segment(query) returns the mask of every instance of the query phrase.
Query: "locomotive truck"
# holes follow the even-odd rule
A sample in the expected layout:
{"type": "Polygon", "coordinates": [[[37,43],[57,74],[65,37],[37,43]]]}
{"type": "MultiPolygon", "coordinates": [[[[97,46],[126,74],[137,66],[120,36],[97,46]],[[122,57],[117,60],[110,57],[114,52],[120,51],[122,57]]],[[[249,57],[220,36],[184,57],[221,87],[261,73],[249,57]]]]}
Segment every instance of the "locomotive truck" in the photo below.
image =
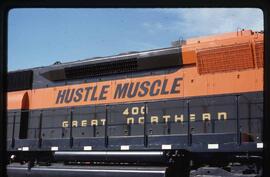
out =
{"type": "Polygon", "coordinates": [[[124,176],[171,177],[208,175],[217,176],[260,176],[262,172],[262,151],[263,147],[262,134],[263,108],[263,32],[257,32],[249,30],[240,31],[189,39],[175,44],[171,47],[138,52],[129,52],[111,56],[94,58],[64,63],[57,62],[49,66],[13,71],[8,73],[7,153],[8,159],[7,172],[10,177],[25,176],[29,177],[96,176],[124,176]]]}

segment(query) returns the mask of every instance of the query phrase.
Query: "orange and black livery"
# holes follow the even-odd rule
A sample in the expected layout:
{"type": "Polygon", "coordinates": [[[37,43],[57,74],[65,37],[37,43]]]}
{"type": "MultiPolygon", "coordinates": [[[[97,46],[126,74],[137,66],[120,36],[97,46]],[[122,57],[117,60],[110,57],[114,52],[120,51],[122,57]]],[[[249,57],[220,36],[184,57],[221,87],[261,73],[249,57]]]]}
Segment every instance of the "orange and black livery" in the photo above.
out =
{"type": "MultiPolygon", "coordinates": [[[[113,56],[93,58],[66,63],[15,71],[8,73],[8,103],[7,150],[10,156],[15,157],[14,162],[29,161],[34,158],[40,161],[48,161],[57,159],[69,161],[73,158],[77,161],[110,162],[120,161],[124,163],[129,157],[124,160],[110,156],[110,152],[157,152],[188,152],[199,165],[206,153],[210,156],[202,161],[212,163],[212,154],[218,155],[216,160],[230,161],[224,157],[236,158],[243,153],[253,154],[260,157],[262,152],[263,84],[263,32],[256,32],[248,30],[189,39],[171,47],[139,52],[129,52],[113,56]],[[107,152],[105,159],[97,158],[97,151],[107,152]],[[85,152],[84,157],[73,152],[78,152],[85,152]]],[[[152,163],[163,163],[161,159],[167,162],[167,158],[163,159],[163,154],[152,163]]],[[[144,156],[137,153],[139,160],[135,158],[133,163],[143,161],[144,156]]],[[[15,167],[10,163],[11,174],[17,174],[15,167]]],[[[259,161],[255,157],[254,164],[259,161]]]]}

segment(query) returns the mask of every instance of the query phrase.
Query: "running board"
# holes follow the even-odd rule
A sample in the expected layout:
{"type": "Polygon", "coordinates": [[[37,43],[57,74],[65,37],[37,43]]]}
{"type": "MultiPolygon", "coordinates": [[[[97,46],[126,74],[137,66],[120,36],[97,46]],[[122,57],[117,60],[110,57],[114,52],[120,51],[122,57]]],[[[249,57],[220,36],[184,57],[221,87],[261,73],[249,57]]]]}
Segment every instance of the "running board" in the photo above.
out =
{"type": "Polygon", "coordinates": [[[7,166],[7,173],[9,177],[72,177],[76,176],[83,177],[112,177],[139,177],[137,176],[144,177],[168,177],[168,167],[153,167],[131,166],[126,167],[124,166],[70,166],[59,164],[53,164],[50,166],[34,166],[30,168],[26,165],[22,165],[18,163],[12,164],[7,166]]]}
{"type": "Polygon", "coordinates": [[[166,164],[170,162],[173,162],[173,158],[177,157],[181,153],[176,152],[152,151],[88,151],[90,152],[82,151],[58,151],[54,152],[54,157],[56,161],[67,161],[72,162],[70,161],[92,162],[105,162],[126,163],[149,163],[154,164],[152,163],[166,164]]]}

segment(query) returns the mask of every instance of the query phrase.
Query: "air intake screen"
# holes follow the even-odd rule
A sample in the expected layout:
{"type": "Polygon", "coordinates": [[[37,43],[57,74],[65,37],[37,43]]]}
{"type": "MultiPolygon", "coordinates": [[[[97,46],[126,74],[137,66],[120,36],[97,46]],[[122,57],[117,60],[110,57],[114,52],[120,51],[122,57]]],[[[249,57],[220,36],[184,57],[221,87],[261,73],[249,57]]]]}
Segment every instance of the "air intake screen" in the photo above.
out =
{"type": "Polygon", "coordinates": [[[256,62],[258,67],[263,67],[263,56],[264,50],[263,52],[264,47],[262,42],[255,42],[255,54],[256,62]]]}
{"type": "Polygon", "coordinates": [[[32,88],[33,72],[32,70],[27,70],[29,71],[22,71],[10,73],[8,73],[8,91],[13,91],[24,90],[31,89],[32,88]]]}
{"type": "Polygon", "coordinates": [[[77,66],[73,67],[65,68],[65,74],[67,79],[73,79],[78,78],[89,77],[114,74],[120,73],[124,73],[129,72],[136,71],[138,66],[136,57],[135,59],[132,59],[117,61],[101,63],[85,65],[77,66]]]}
{"type": "Polygon", "coordinates": [[[197,62],[198,72],[201,74],[220,72],[224,72],[229,71],[246,69],[250,68],[254,68],[254,61],[252,53],[252,49],[250,43],[244,43],[240,44],[237,44],[233,45],[214,48],[203,49],[198,51],[197,54],[197,62]]]}

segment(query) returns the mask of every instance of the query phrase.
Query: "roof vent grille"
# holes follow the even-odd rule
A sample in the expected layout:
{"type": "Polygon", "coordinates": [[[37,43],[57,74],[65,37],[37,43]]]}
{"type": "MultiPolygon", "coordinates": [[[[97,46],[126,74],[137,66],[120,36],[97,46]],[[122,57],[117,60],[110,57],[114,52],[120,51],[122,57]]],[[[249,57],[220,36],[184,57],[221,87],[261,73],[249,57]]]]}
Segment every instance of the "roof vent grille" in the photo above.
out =
{"type": "Polygon", "coordinates": [[[67,79],[73,79],[87,77],[99,76],[106,75],[129,72],[136,71],[138,67],[137,59],[136,58],[132,58],[134,59],[124,60],[114,61],[102,63],[93,64],[77,66],[66,68],[65,69],[65,74],[67,79]]]}

